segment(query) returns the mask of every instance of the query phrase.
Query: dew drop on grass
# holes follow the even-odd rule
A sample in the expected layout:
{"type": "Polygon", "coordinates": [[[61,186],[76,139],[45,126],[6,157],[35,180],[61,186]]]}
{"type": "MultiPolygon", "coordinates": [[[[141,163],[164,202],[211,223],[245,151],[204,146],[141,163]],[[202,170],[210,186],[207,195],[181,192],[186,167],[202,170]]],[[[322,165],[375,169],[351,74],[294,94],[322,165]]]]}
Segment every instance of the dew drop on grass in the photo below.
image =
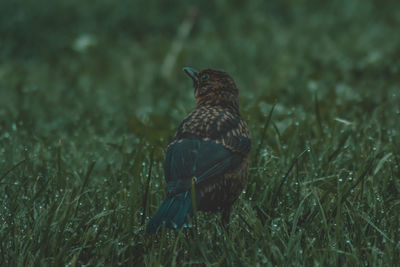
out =
{"type": "Polygon", "coordinates": [[[343,180],[344,179],[340,178],[339,177],[338,182],[342,182],[343,180]]]}
{"type": "Polygon", "coordinates": [[[349,244],[350,244],[350,240],[346,240],[346,243],[349,244]]]}
{"type": "Polygon", "coordinates": [[[5,138],[9,138],[10,134],[7,132],[5,132],[4,135],[5,138]]]}
{"type": "Polygon", "coordinates": [[[268,153],[267,149],[264,148],[262,152],[262,154],[264,157],[268,155],[268,153]]]}

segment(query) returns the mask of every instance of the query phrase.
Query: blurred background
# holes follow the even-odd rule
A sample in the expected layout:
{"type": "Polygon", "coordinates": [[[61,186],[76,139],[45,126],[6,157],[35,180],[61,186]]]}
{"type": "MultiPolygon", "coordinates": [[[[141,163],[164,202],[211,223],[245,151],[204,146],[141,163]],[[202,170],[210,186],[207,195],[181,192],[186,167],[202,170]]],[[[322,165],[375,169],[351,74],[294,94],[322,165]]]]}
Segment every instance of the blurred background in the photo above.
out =
{"type": "Polygon", "coordinates": [[[243,110],[265,113],[269,104],[277,102],[290,111],[301,103],[302,109],[312,104],[310,100],[317,91],[320,98],[329,97],[333,104],[338,95],[350,101],[357,101],[371,93],[385,99],[398,88],[399,76],[400,40],[398,32],[400,21],[400,5],[395,1],[330,1],[326,4],[319,1],[264,1],[258,0],[244,1],[142,1],[112,0],[89,1],[3,0],[0,4],[0,97],[1,132],[12,131],[11,122],[20,123],[18,116],[24,116],[23,124],[29,124],[37,131],[77,132],[82,124],[96,122],[96,131],[107,131],[134,117],[145,124],[151,115],[159,115],[167,119],[178,120],[194,106],[191,83],[182,72],[182,67],[189,66],[199,69],[214,68],[225,70],[234,77],[240,89],[243,110]]]}

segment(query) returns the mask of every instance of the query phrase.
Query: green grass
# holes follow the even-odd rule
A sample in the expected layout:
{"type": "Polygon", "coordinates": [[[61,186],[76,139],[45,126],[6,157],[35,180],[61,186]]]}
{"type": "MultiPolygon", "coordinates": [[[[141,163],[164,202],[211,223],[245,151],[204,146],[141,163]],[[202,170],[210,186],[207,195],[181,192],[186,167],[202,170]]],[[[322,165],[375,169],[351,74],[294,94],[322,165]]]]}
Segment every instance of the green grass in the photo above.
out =
{"type": "Polygon", "coordinates": [[[150,1],[122,2],[118,5],[105,0],[89,6],[78,1],[54,1],[50,6],[44,1],[7,1],[0,3],[0,34],[7,37],[0,44],[0,266],[150,265],[293,266],[394,266],[399,263],[400,247],[400,62],[400,5],[395,1],[333,1],[328,4],[317,1],[216,1],[210,4],[175,0],[168,5],[150,1]],[[189,231],[165,231],[155,236],[147,236],[144,231],[145,222],[156,210],[165,196],[163,173],[164,148],[182,119],[194,106],[191,83],[181,70],[185,65],[200,69],[210,67],[224,69],[234,77],[241,91],[241,109],[253,135],[252,161],[248,185],[233,208],[229,235],[225,234],[218,215],[197,212],[196,228],[189,231]],[[87,47],[77,45],[77,40],[86,39],[92,44],[87,47]],[[188,35],[181,31],[185,23],[193,27],[188,35]],[[174,61],[170,66],[163,64],[169,53],[174,61]]]}

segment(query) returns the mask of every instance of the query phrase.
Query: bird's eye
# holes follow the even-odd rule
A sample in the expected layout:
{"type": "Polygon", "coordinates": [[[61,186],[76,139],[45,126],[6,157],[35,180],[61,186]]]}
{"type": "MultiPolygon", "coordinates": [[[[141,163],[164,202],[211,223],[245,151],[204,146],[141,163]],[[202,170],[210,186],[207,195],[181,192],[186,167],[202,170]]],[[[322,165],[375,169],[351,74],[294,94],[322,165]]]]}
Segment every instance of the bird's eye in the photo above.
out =
{"type": "Polygon", "coordinates": [[[209,75],[208,74],[204,74],[200,77],[204,80],[205,80],[209,78],[209,75]]]}

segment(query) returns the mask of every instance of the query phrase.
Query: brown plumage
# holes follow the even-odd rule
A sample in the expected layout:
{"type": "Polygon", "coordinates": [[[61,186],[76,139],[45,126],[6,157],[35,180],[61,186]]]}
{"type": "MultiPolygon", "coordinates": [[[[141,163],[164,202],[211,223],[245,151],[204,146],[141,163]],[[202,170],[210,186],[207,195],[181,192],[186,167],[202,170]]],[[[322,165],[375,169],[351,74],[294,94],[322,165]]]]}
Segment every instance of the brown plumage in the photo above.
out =
{"type": "Polygon", "coordinates": [[[157,212],[147,226],[147,231],[154,234],[164,221],[169,228],[178,228],[185,224],[193,212],[192,208],[191,183],[195,182],[197,210],[210,211],[222,211],[222,220],[224,225],[228,225],[232,205],[239,195],[246,183],[250,158],[251,136],[246,124],[240,116],[239,109],[238,90],[233,80],[226,72],[222,71],[209,69],[198,72],[190,68],[183,69],[193,80],[194,93],[197,105],[195,109],[185,118],[179,127],[175,136],[167,146],[167,155],[165,163],[165,176],[168,186],[168,195],[157,212]]]}

